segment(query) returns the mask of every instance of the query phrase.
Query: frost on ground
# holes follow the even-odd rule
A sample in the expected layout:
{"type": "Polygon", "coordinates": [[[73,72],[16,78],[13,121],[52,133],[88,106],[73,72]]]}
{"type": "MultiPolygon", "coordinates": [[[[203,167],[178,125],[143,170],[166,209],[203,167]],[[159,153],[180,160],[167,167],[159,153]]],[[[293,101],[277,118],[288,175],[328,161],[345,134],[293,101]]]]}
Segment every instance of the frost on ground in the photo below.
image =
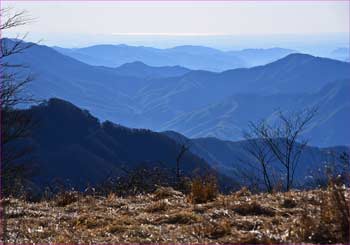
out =
{"type": "Polygon", "coordinates": [[[215,200],[200,204],[192,204],[187,196],[170,188],[160,188],[155,193],[122,198],[112,194],[107,197],[93,196],[83,196],[76,193],[67,193],[52,200],[32,203],[10,198],[2,201],[2,205],[5,209],[4,238],[9,243],[110,243],[250,243],[346,243],[346,231],[349,220],[348,214],[349,190],[341,190],[346,202],[344,207],[336,207],[337,198],[333,195],[331,190],[291,191],[286,193],[262,194],[254,195],[245,189],[229,195],[218,195],[215,200]]]}

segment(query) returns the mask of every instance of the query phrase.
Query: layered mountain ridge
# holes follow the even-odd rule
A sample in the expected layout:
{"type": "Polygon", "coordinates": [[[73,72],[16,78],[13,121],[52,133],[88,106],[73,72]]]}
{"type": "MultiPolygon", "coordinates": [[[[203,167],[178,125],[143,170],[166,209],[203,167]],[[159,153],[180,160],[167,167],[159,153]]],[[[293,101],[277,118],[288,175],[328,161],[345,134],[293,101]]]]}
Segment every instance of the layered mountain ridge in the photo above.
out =
{"type": "MultiPolygon", "coordinates": [[[[213,136],[224,139],[240,140],[241,132],[249,121],[256,121],[272,115],[274,110],[279,109],[284,110],[303,109],[309,106],[320,106],[318,124],[313,126],[309,134],[313,144],[321,146],[344,144],[350,144],[347,135],[343,133],[340,126],[349,122],[348,113],[348,96],[344,95],[348,85],[345,81],[350,79],[350,63],[303,54],[292,54],[266,65],[249,68],[242,68],[218,72],[191,70],[177,66],[151,67],[139,62],[123,65],[117,68],[89,65],[71,58],[43,45],[35,45],[21,54],[12,56],[10,62],[28,64],[28,73],[34,74],[35,79],[28,87],[28,92],[40,99],[55,97],[70,101],[78,106],[88,110],[102,120],[110,120],[130,127],[147,128],[157,131],[174,130],[191,137],[213,136]],[[324,87],[324,95],[319,91],[324,87]],[[326,137],[323,132],[331,132],[326,137]]],[[[180,47],[179,49],[190,49],[195,53],[191,47],[180,47]]],[[[205,52],[216,52],[214,49],[205,52]]]]}

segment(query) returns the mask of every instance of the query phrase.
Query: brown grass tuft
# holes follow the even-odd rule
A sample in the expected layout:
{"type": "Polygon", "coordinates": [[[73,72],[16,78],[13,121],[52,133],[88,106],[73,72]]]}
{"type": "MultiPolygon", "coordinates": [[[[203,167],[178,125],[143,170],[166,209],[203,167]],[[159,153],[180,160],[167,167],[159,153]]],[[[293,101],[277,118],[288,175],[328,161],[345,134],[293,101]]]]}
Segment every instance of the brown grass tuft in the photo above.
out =
{"type": "Polygon", "coordinates": [[[55,205],[59,207],[64,207],[68,205],[78,201],[79,199],[79,194],[76,192],[68,192],[64,191],[57,194],[54,200],[55,205]]]}
{"type": "Polygon", "coordinates": [[[251,193],[247,187],[243,187],[238,191],[233,194],[237,197],[250,196],[251,194],[251,193]]]}
{"type": "Polygon", "coordinates": [[[218,193],[218,188],[217,179],[213,176],[207,176],[203,178],[199,177],[198,177],[193,180],[191,184],[191,192],[189,196],[189,198],[190,202],[196,204],[201,203],[205,203],[213,200],[217,197],[218,193]]]}
{"type": "Polygon", "coordinates": [[[234,207],[234,211],[244,216],[253,215],[275,216],[275,211],[270,208],[264,207],[259,204],[255,201],[251,203],[243,203],[234,207]]]}
{"type": "Polygon", "coordinates": [[[335,243],[339,242],[346,243],[350,243],[349,233],[350,229],[349,225],[350,221],[350,206],[349,202],[346,198],[346,190],[345,186],[339,186],[332,181],[330,181],[326,190],[320,193],[318,205],[311,210],[306,206],[304,207],[303,212],[298,223],[294,228],[295,237],[301,241],[306,241],[314,243],[335,243]]]}
{"type": "Polygon", "coordinates": [[[286,198],[281,205],[281,207],[286,208],[295,208],[297,206],[297,202],[293,199],[289,198],[286,198]]]}
{"type": "Polygon", "coordinates": [[[158,221],[158,223],[175,224],[191,224],[199,221],[200,219],[200,217],[195,214],[191,212],[180,212],[178,213],[173,214],[163,217],[161,217],[158,221]]]}
{"type": "Polygon", "coordinates": [[[168,210],[169,206],[166,201],[162,200],[160,201],[158,201],[155,203],[150,204],[146,209],[146,212],[154,213],[155,212],[162,212],[168,210]]]}
{"type": "Polygon", "coordinates": [[[208,222],[196,227],[194,227],[194,232],[200,236],[205,237],[212,239],[217,239],[231,234],[231,223],[227,220],[222,220],[220,221],[212,221],[208,222]]]}
{"type": "Polygon", "coordinates": [[[181,192],[177,191],[170,187],[160,187],[156,189],[153,194],[154,194],[154,200],[158,200],[172,197],[179,196],[183,196],[183,194],[181,192]]]}

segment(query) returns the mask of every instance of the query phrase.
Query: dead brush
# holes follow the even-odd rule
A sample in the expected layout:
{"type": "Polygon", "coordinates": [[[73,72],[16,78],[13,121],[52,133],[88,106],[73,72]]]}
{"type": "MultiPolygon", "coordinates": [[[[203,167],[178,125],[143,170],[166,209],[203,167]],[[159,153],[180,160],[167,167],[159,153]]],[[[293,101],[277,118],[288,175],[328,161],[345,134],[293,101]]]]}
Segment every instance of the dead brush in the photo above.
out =
{"type": "Polygon", "coordinates": [[[219,192],[218,189],[217,179],[213,176],[207,176],[205,177],[198,177],[193,180],[191,184],[191,191],[189,195],[189,201],[194,204],[203,203],[214,200],[217,196],[219,192]]]}
{"type": "Polygon", "coordinates": [[[53,201],[54,201],[55,206],[62,207],[64,207],[70,204],[78,201],[79,199],[79,193],[71,191],[65,191],[58,193],[55,197],[53,201]]]}
{"type": "Polygon", "coordinates": [[[349,201],[346,197],[346,187],[337,185],[335,181],[330,180],[327,189],[324,191],[320,192],[319,203],[317,207],[313,210],[308,209],[305,205],[303,214],[299,217],[298,225],[294,228],[293,232],[299,241],[305,241],[315,243],[339,243],[348,244],[350,241],[349,235],[350,227],[349,225],[350,221],[350,208],[349,201]]]}
{"type": "Polygon", "coordinates": [[[165,216],[166,217],[161,217],[158,221],[159,224],[165,223],[168,224],[190,224],[195,223],[200,221],[200,217],[192,212],[182,211],[181,212],[165,216]]]}
{"type": "Polygon", "coordinates": [[[151,213],[162,212],[168,210],[169,206],[169,205],[166,201],[162,200],[158,201],[154,203],[151,203],[146,209],[145,211],[151,213]]]}
{"type": "Polygon", "coordinates": [[[256,235],[251,233],[247,233],[247,234],[239,239],[238,243],[241,244],[276,244],[276,242],[272,240],[268,237],[264,235],[263,235],[260,237],[256,235]]]}
{"type": "Polygon", "coordinates": [[[234,193],[234,196],[239,198],[240,197],[249,196],[253,195],[252,194],[247,187],[242,187],[240,190],[234,193]]]}
{"type": "Polygon", "coordinates": [[[291,209],[291,208],[295,208],[298,204],[292,192],[286,192],[286,194],[285,192],[283,196],[282,203],[280,205],[282,208],[291,209]]]}
{"type": "Polygon", "coordinates": [[[212,239],[217,239],[225,236],[231,234],[231,223],[227,220],[221,220],[219,221],[209,221],[193,227],[195,235],[196,233],[198,237],[206,237],[212,239]]]}
{"type": "Polygon", "coordinates": [[[297,206],[297,202],[293,199],[288,198],[284,199],[282,205],[281,203],[281,207],[286,208],[295,208],[297,206]]]}
{"type": "Polygon", "coordinates": [[[104,226],[108,224],[108,222],[105,218],[90,214],[83,214],[85,215],[81,215],[75,220],[74,225],[74,227],[79,228],[93,229],[99,227],[104,226]]]}
{"type": "Polygon", "coordinates": [[[253,215],[273,216],[275,215],[275,211],[273,209],[266,207],[264,207],[259,204],[255,201],[251,203],[242,203],[234,207],[233,210],[237,213],[244,216],[253,215]]]}
{"type": "Polygon", "coordinates": [[[111,225],[107,225],[106,230],[108,232],[113,234],[116,233],[120,233],[124,232],[128,230],[128,227],[124,225],[118,224],[109,224],[111,225]]]}
{"type": "Polygon", "coordinates": [[[349,243],[350,221],[350,200],[346,200],[346,191],[347,191],[345,186],[337,185],[335,181],[330,181],[326,194],[322,199],[321,208],[321,213],[319,226],[319,230],[325,230],[332,231],[334,237],[330,237],[331,239],[327,242],[338,242],[349,243]]]}
{"type": "Polygon", "coordinates": [[[176,197],[180,197],[184,195],[181,192],[177,191],[170,187],[158,187],[154,192],[154,200],[159,200],[167,198],[176,197]]]}

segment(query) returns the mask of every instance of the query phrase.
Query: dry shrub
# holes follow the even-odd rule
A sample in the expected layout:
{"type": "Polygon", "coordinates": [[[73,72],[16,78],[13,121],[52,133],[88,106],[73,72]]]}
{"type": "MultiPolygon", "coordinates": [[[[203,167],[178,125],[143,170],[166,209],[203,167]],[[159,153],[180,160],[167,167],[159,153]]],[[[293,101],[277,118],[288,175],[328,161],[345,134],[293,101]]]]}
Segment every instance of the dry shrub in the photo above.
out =
{"type": "Polygon", "coordinates": [[[295,208],[297,205],[297,203],[294,199],[290,198],[286,198],[281,205],[281,207],[286,208],[295,208]]]}
{"type": "Polygon", "coordinates": [[[206,237],[212,239],[217,239],[225,236],[231,234],[231,223],[227,220],[222,220],[220,221],[210,221],[194,227],[194,232],[200,236],[202,237],[206,237]]]}
{"type": "Polygon", "coordinates": [[[201,203],[205,203],[213,200],[217,197],[218,193],[218,187],[217,180],[215,176],[206,176],[202,178],[198,177],[193,180],[191,184],[191,190],[189,198],[190,202],[196,204],[201,203]]]}
{"type": "Polygon", "coordinates": [[[251,193],[247,187],[242,187],[240,190],[234,193],[234,196],[237,197],[250,196],[251,194],[251,193]]]}
{"type": "Polygon", "coordinates": [[[112,225],[108,225],[106,230],[108,230],[106,231],[113,234],[114,233],[119,233],[124,232],[129,228],[124,225],[116,224],[110,224],[112,225]]]}
{"type": "Polygon", "coordinates": [[[154,213],[157,212],[162,212],[168,210],[169,206],[166,201],[160,200],[162,201],[158,201],[154,203],[152,203],[146,208],[146,212],[154,213]]]}
{"type": "Polygon", "coordinates": [[[156,189],[153,194],[154,194],[154,199],[157,200],[168,198],[176,196],[183,196],[183,194],[181,192],[177,191],[170,187],[160,187],[156,189]]]}
{"type": "Polygon", "coordinates": [[[76,192],[72,192],[64,191],[59,193],[58,193],[54,199],[54,202],[56,206],[60,207],[64,207],[70,204],[78,201],[79,199],[79,194],[76,192]]]}
{"type": "Polygon", "coordinates": [[[72,233],[69,233],[69,231],[63,231],[58,234],[58,235],[54,237],[53,242],[53,244],[78,244],[79,242],[78,240],[74,238],[72,233]]]}
{"type": "Polygon", "coordinates": [[[349,236],[350,226],[349,228],[350,218],[350,209],[349,200],[346,199],[346,190],[345,186],[338,186],[334,181],[330,181],[326,191],[321,192],[320,200],[318,204],[319,211],[315,210],[308,212],[307,208],[304,208],[304,212],[301,216],[297,226],[293,228],[298,240],[316,243],[343,243],[345,244],[350,242],[349,236]]]}
{"type": "Polygon", "coordinates": [[[104,217],[100,217],[92,214],[86,214],[80,215],[74,223],[74,226],[78,228],[79,227],[85,229],[94,229],[98,227],[104,226],[108,224],[108,220],[104,217]]]}
{"type": "Polygon", "coordinates": [[[253,215],[275,216],[275,213],[273,209],[266,207],[264,207],[259,204],[255,201],[251,203],[242,203],[236,206],[233,210],[239,214],[244,216],[253,215]]]}
{"type": "Polygon", "coordinates": [[[181,212],[173,214],[163,217],[158,220],[158,223],[177,224],[190,224],[198,222],[200,219],[200,217],[191,212],[181,212]]]}
{"type": "Polygon", "coordinates": [[[276,243],[273,241],[268,237],[264,235],[260,236],[255,235],[257,234],[248,233],[247,235],[240,238],[239,244],[271,244],[276,243]]]}
{"type": "Polygon", "coordinates": [[[251,221],[253,220],[236,220],[234,224],[237,229],[245,231],[249,231],[253,230],[256,226],[256,224],[255,220],[251,221]]]}
{"type": "Polygon", "coordinates": [[[331,181],[329,185],[326,194],[322,197],[320,219],[318,232],[314,235],[315,242],[331,242],[329,243],[338,242],[349,243],[350,219],[350,209],[349,200],[346,200],[346,190],[345,186],[339,186],[332,181],[331,181]],[[327,238],[323,235],[327,233],[331,233],[327,238]]]}

